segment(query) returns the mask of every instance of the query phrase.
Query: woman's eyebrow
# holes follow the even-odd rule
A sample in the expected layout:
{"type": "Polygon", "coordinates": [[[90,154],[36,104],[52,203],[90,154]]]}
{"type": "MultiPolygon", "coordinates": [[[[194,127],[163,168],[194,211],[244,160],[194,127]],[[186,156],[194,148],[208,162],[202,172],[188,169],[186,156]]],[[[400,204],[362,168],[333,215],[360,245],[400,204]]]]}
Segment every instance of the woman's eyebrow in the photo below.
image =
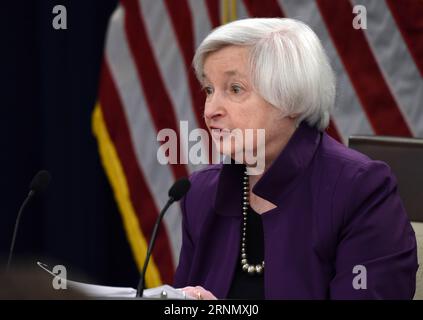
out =
{"type": "Polygon", "coordinates": [[[231,76],[233,75],[237,75],[239,73],[235,70],[227,70],[229,71],[225,71],[224,74],[231,76]]]}
{"type": "MultiPolygon", "coordinates": [[[[224,72],[224,75],[230,77],[235,76],[239,76],[245,78],[246,76],[238,71],[236,70],[229,70],[224,72]]],[[[209,80],[206,74],[203,72],[201,75],[203,81],[207,81],[209,80]]]]}
{"type": "Polygon", "coordinates": [[[230,76],[238,76],[245,77],[244,75],[236,70],[227,70],[229,71],[225,71],[224,74],[230,76]]]}

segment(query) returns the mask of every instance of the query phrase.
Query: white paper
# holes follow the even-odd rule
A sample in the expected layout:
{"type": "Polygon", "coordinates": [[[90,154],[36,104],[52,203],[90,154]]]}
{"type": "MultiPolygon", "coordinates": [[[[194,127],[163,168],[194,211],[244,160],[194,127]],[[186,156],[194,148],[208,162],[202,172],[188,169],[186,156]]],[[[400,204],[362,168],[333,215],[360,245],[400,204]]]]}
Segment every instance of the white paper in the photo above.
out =
{"type": "Polygon", "coordinates": [[[78,282],[67,280],[67,285],[69,288],[77,290],[82,293],[89,297],[94,298],[135,298],[136,294],[136,289],[129,287],[117,287],[97,285],[78,282]]]}
{"type": "MultiPolygon", "coordinates": [[[[90,297],[95,298],[136,298],[136,289],[129,287],[116,287],[96,285],[83,283],[72,281],[67,281],[68,286],[77,290],[85,294],[90,297]]],[[[180,289],[176,289],[168,285],[164,285],[157,287],[143,290],[143,298],[156,299],[189,299],[180,289]]]]}
{"type": "MultiPolygon", "coordinates": [[[[137,290],[130,287],[118,287],[98,285],[90,284],[68,280],[66,278],[66,283],[69,288],[77,290],[82,293],[91,298],[135,298],[137,290]]],[[[168,285],[163,285],[161,286],[144,290],[143,294],[143,298],[158,299],[192,299],[188,296],[180,289],[176,289],[168,285]]],[[[58,276],[49,270],[47,265],[37,261],[37,265],[54,277],[58,276]]]]}

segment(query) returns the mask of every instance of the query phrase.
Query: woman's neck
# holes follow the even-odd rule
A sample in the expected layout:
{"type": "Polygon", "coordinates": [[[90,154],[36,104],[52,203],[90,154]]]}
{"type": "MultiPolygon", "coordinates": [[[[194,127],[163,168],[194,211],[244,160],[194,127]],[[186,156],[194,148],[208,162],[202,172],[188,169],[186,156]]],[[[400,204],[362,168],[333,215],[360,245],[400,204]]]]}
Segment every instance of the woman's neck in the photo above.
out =
{"type": "MultiPolygon", "coordinates": [[[[258,181],[263,176],[283,150],[296,130],[294,125],[292,128],[286,131],[286,133],[277,140],[276,139],[270,143],[266,144],[265,157],[265,163],[263,172],[259,174],[253,174],[249,175],[249,182],[251,190],[258,181]]],[[[251,171],[254,172],[254,170],[251,171]]]]}

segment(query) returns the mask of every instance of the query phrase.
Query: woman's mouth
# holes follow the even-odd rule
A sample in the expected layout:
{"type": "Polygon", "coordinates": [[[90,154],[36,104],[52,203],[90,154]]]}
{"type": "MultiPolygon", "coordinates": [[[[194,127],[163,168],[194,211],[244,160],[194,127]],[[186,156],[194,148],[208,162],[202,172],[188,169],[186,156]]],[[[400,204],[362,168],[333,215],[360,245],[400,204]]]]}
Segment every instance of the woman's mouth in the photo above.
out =
{"type": "Polygon", "coordinates": [[[230,135],[231,134],[231,130],[230,129],[222,128],[214,128],[212,127],[210,128],[211,134],[214,138],[219,138],[223,137],[224,138],[230,135]]]}

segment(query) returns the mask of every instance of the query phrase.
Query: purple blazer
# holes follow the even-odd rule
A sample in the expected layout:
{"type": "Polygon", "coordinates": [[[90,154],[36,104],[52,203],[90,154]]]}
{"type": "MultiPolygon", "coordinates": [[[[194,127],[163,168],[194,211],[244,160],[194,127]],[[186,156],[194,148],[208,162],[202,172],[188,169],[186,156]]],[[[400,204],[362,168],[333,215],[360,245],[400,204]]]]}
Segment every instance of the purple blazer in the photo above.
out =
{"type": "MultiPolygon", "coordinates": [[[[418,267],[415,235],[398,194],[396,180],[388,166],[383,162],[371,160],[367,157],[342,145],[327,135],[302,123],[279,156],[253,188],[254,193],[278,206],[262,215],[265,247],[265,267],[264,278],[266,299],[412,299],[415,291],[415,278],[418,267]],[[352,284],[360,284],[358,288],[352,284]]],[[[240,239],[242,216],[242,165],[220,164],[195,172],[191,177],[191,189],[182,201],[183,223],[183,240],[179,263],[176,271],[174,287],[201,285],[220,299],[227,296],[237,264],[240,263],[240,239]]]]}

